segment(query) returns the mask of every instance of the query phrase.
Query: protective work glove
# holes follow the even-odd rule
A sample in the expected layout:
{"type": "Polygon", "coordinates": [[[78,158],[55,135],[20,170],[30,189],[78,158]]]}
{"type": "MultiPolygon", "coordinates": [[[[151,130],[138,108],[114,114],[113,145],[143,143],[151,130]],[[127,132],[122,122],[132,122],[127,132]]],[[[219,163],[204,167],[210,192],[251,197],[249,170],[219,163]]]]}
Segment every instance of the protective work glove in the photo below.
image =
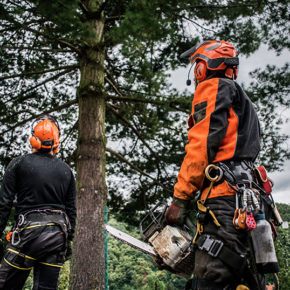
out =
{"type": "Polygon", "coordinates": [[[184,200],[173,197],[173,200],[171,204],[167,210],[165,214],[166,222],[170,225],[177,225],[182,226],[185,222],[185,220],[189,212],[189,210],[188,208],[190,204],[190,201],[188,200],[184,200]]]}

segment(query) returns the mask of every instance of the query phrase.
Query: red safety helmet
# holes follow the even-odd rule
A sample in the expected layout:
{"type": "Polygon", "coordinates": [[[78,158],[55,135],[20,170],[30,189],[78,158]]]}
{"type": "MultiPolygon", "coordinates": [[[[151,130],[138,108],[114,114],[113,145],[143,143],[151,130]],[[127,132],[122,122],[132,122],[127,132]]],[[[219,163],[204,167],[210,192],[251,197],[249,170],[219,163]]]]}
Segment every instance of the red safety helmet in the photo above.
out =
{"type": "Polygon", "coordinates": [[[181,58],[188,58],[192,64],[196,63],[194,73],[196,80],[200,82],[206,79],[209,71],[222,71],[227,78],[233,79],[237,79],[239,61],[238,57],[238,52],[232,44],[226,41],[222,40],[208,40],[198,44],[181,54],[181,58]]]}
{"type": "Polygon", "coordinates": [[[49,151],[53,150],[54,155],[55,154],[59,152],[60,140],[60,132],[59,125],[56,119],[48,115],[47,115],[36,119],[32,124],[31,129],[31,136],[29,139],[31,145],[33,149],[40,150],[49,151]]]}

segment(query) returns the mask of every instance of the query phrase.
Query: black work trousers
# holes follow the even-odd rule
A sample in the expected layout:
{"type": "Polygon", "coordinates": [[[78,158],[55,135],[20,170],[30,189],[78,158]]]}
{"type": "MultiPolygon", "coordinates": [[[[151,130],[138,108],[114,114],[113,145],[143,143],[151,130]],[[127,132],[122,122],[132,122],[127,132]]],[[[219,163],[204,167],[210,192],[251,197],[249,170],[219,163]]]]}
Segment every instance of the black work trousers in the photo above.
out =
{"type": "Polygon", "coordinates": [[[6,248],[5,253],[0,265],[0,290],[20,290],[22,289],[31,270],[34,269],[34,275],[33,290],[53,290],[57,289],[58,279],[60,270],[63,264],[66,248],[66,237],[64,231],[59,225],[52,223],[40,223],[35,222],[31,223],[27,223],[25,227],[20,229],[19,235],[14,243],[9,243],[6,248]]]}
{"type": "MultiPolygon", "coordinates": [[[[197,278],[197,288],[192,289],[204,290],[225,289],[235,289],[236,285],[243,284],[249,286],[250,289],[265,289],[264,281],[264,277],[256,272],[253,268],[246,267],[243,271],[236,272],[225,264],[217,257],[210,256],[207,252],[197,249],[195,256],[195,266],[194,273],[197,278]]],[[[248,232],[235,229],[232,222],[235,208],[235,197],[232,196],[208,199],[206,202],[206,206],[210,208],[215,214],[221,225],[221,227],[217,227],[210,218],[208,222],[204,225],[204,230],[203,234],[208,234],[216,239],[220,240],[234,252],[245,257],[250,261],[250,248],[248,236],[248,232]]]]}

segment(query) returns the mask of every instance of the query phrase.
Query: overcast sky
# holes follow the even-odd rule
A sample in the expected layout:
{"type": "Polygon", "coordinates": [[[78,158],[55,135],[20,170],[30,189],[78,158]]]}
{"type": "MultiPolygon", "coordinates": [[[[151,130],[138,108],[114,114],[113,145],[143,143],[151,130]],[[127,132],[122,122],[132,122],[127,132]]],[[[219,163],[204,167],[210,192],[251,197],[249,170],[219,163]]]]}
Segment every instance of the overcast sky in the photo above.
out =
{"type": "MultiPolygon", "coordinates": [[[[248,58],[241,56],[240,58],[239,75],[237,81],[239,83],[246,83],[246,84],[250,82],[249,72],[259,67],[262,68],[269,64],[275,64],[281,67],[286,61],[290,59],[290,55],[289,51],[286,51],[279,56],[277,56],[271,51],[267,51],[266,46],[261,46],[259,50],[248,58]]],[[[274,183],[273,197],[276,202],[281,202],[290,204],[290,178],[289,174],[290,168],[290,161],[286,161],[282,172],[274,172],[270,174],[271,179],[273,179],[274,183]]],[[[182,68],[177,70],[173,72],[171,77],[173,86],[179,90],[183,91],[187,88],[189,90],[193,92],[194,90],[193,86],[189,87],[186,86],[186,82],[189,66],[186,68],[182,68]]],[[[286,123],[283,128],[283,132],[289,134],[290,130],[290,123],[286,123]]],[[[290,117],[290,110],[283,113],[285,120],[290,117]]],[[[288,148],[290,148],[290,142],[288,142],[288,148]]],[[[191,71],[191,76],[193,75],[191,71]]]]}

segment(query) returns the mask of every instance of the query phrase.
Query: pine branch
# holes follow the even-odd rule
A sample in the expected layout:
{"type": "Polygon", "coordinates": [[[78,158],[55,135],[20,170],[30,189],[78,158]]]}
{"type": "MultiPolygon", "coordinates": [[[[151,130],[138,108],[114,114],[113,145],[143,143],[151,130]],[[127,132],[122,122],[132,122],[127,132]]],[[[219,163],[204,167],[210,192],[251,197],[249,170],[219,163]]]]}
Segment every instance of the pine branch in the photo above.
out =
{"type": "Polygon", "coordinates": [[[57,52],[62,53],[73,53],[74,51],[67,49],[68,50],[55,48],[44,48],[25,46],[20,46],[10,45],[8,46],[2,46],[3,49],[13,50],[17,50],[21,51],[25,50],[34,51],[49,52],[53,52],[53,53],[57,52]]]}
{"type": "Polygon", "coordinates": [[[72,44],[73,43],[70,43],[65,40],[58,38],[53,37],[49,34],[44,33],[39,30],[37,30],[28,26],[26,23],[22,23],[18,21],[11,15],[9,15],[11,13],[7,13],[10,18],[9,21],[11,22],[22,29],[33,33],[36,35],[40,35],[47,39],[56,41],[57,42],[67,47],[68,47],[79,54],[81,53],[80,49],[72,44]]]}
{"type": "Polygon", "coordinates": [[[24,120],[19,122],[5,130],[1,132],[1,135],[5,134],[11,131],[12,131],[18,127],[23,125],[35,119],[36,118],[43,116],[41,115],[46,115],[51,113],[53,112],[60,111],[69,107],[75,104],[77,104],[77,99],[75,99],[70,101],[69,101],[61,105],[45,111],[39,114],[32,114],[32,116],[24,120]]]}
{"type": "Polygon", "coordinates": [[[65,147],[66,145],[67,140],[71,137],[70,136],[73,132],[73,131],[77,129],[78,124],[78,120],[77,120],[66,135],[66,136],[62,141],[62,146],[65,147]]]}
{"type": "MultiPolygon", "coordinates": [[[[105,76],[105,79],[110,85],[113,89],[119,96],[123,97],[122,93],[120,91],[114,81],[112,80],[107,76],[105,76]]],[[[106,69],[106,74],[109,74],[107,70],[106,69]]]]}
{"type": "Polygon", "coordinates": [[[0,77],[0,81],[2,81],[6,79],[16,78],[19,77],[23,77],[31,75],[43,74],[56,71],[63,70],[74,69],[80,67],[77,65],[69,65],[67,66],[63,66],[55,68],[47,69],[48,70],[32,71],[24,72],[17,74],[5,76],[1,78],[0,77]]]}
{"type": "Polygon", "coordinates": [[[152,180],[158,185],[160,186],[167,191],[171,193],[172,193],[172,191],[162,184],[156,179],[150,175],[143,171],[138,167],[125,158],[124,156],[119,153],[115,151],[110,148],[109,149],[107,146],[106,151],[110,153],[114,156],[119,160],[124,163],[125,163],[131,167],[134,171],[136,171],[142,175],[147,177],[152,180]]]}
{"type": "MultiPolygon", "coordinates": [[[[230,8],[231,9],[252,7],[256,7],[258,5],[252,4],[236,4],[224,5],[220,5],[216,4],[218,5],[196,5],[188,7],[190,9],[223,9],[227,8],[226,9],[230,8]]],[[[256,1],[259,2],[261,1],[256,1]]],[[[259,3],[258,4],[259,6],[259,3]]]]}
{"type": "Polygon", "coordinates": [[[112,22],[116,20],[120,20],[124,19],[124,15],[121,15],[117,16],[111,16],[106,18],[105,21],[105,22],[109,23],[107,22],[112,22]]]}
{"type": "MultiPolygon", "coordinates": [[[[158,172],[158,177],[161,173],[161,169],[159,165],[160,163],[160,158],[152,148],[142,136],[135,126],[132,125],[131,122],[118,112],[116,107],[112,106],[114,105],[107,104],[108,109],[112,111],[115,116],[120,119],[123,123],[129,127],[138,138],[145,146],[149,151],[155,157],[156,161],[156,164],[155,162],[158,172]]],[[[151,157],[147,155],[149,154],[145,154],[149,157],[151,157]]]]}
{"type": "Polygon", "coordinates": [[[181,18],[191,22],[192,23],[197,26],[203,29],[208,31],[213,32],[216,34],[218,33],[214,30],[206,27],[205,27],[201,25],[195,21],[185,16],[181,16],[181,18]]]}
{"type": "Polygon", "coordinates": [[[152,149],[150,146],[145,140],[137,129],[130,123],[128,119],[127,119],[116,110],[116,107],[112,106],[114,105],[107,104],[108,109],[112,111],[114,115],[118,117],[121,121],[131,129],[139,139],[152,154],[157,160],[161,160],[160,159],[157,155],[152,149]]]}
{"type": "Polygon", "coordinates": [[[28,88],[27,90],[16,96],[11,98],[4,103],[7,103],[16,99],[18,99],[22,102],[30,98],[30,96],[22,97],[20,97],[28,93],[45,84],[53,80],[57,79],[62,76],[66,74],[72,70],[74,69],[67,69],[53,76],[48,78],[32,87],[28,88]]]}
{"type": "Polygon", "coordinates": [[[167,101],[158,101],[153,99],[149,99],[134,97],[130,97],[124,96],[120,97],[111,95],[107,95],[106,98],[110,100],[115,101],[126,102],[151,104],[159,106],[168,106],[177,110],[180,111],[184,112],[188,114],[188,111],[180,108],[176,107],[176,105],[185,105],[186,103],[182,101],[171,101],[173,100],[167,101]]]}
{"type": "MultiPolygon", "coordinates": [[[[149,101],[145,99],[142,99],[134,97],[124,97],[120,90],[117,86],[115,82],[107,76],[105,78],[113,89],[119,96],[120,97],[114,96],[107,96],[108,99],[120,101],[131,102],[135,102],[148,103],[162,106],[167,105],[179,111],[184,112],[188,114],[188,111],[186,110],[182,110],[182,109],[175,106],[176,105],[184,105],[184,102],[179,102],[173,101],[167,102],[152,100],[152,99],[149,101]]],[[[106,74],[109,75],[111,74],[106,70],[106,74]]]]}

